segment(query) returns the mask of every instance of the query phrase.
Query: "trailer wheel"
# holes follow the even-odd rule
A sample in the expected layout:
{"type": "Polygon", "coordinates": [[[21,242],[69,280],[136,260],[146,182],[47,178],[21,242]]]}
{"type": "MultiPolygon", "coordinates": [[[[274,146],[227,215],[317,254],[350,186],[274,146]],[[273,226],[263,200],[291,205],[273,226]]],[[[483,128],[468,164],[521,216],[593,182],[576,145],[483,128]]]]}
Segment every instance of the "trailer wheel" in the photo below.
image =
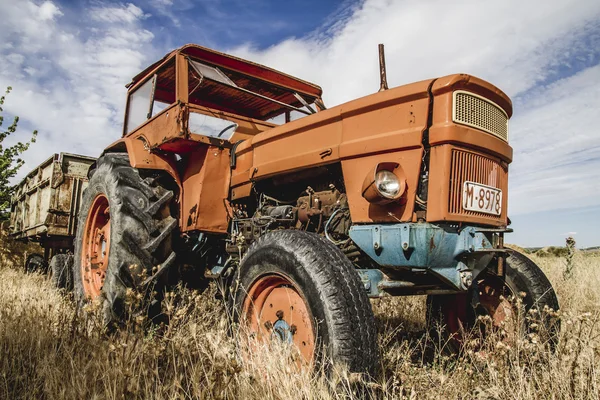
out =
{"type": "Polygon", "coordinates": [[[25,262],[25,273],[32,273],[37,272],[46,273],[48,269],[48,264],[45,259],[41,254],[35,253],[31,253],[27,258],[25,262]]]}
{"type": "Polygon", "coordinates": [[[475,279],[474,284],[466,294],[428,296],[427,300],[428,320],[431,332],[437,336],[440,326],[444,327],[444,338],[450,350],[457,351],[466,332],[486,335],[485,329],[502,329],[513,333],[522,332],[529,333],[534,329],[553,347],[554,347],[559,329],[559,321],[543,310],[559,311],[559,304],[554,289],[546,276],[535,263],[520,253],[511,250],[506,261],[505,279],[501,278],[489,271],[484,271],[475,279]],[[534,308],[536,312],[519,316],[519,311],[515,304],[520,297],[523,309],[527,313],[534,308]],[[477,322],[480,316],[490,317],[486,323],[477,322]],[[543,326],[543,329],[535,329],[534,323],[543,326]],[[479,326],[476,332],[472,331],[479,326]]]}
{"type": "Polygon", "coordinates": [[[107,154],[97,160],[97,169],[91,176],[87,189],[83,193],[77,231],[73,271],[75,294],[79,301],[102,299],[105,322],[111,325],[122,321],[126,318],[128,310],[136,313],[147,312],[153,317],[157,307],[148,308],[149,304],[157,304],[156,299],[151,300],[153,292],[159,292],[169,266],[173,264],[175,256],[171,246],[173,232],[177,225],[177,220],[170,215],[173,192],[161,186],[157,176],[143,176],[138,169],[131,168],[127,154],[107,154]]]}
{"type": "Polygon", "coordinates": [[[319,366],[326,360],[344,364],[353,372],[361,372],[374,375],[378,367],[378,352],[374,317],[369,300],[352,263],[333,245],[318,235],[301,231],[275,231],[260,237],[250,248],[240,264],[231,292],[234,320],[242,331],[260,342],[293,343],[301,356],[296,359],[296,364],[319,366]]]}
{"type": "Polygon", "coordinates": [[[73,255],[69,254],[57,254],[51,259],[49,267],[49,272],[51,275],[51,280],[54,286],[60,289],[73,290],[73,255]]]}

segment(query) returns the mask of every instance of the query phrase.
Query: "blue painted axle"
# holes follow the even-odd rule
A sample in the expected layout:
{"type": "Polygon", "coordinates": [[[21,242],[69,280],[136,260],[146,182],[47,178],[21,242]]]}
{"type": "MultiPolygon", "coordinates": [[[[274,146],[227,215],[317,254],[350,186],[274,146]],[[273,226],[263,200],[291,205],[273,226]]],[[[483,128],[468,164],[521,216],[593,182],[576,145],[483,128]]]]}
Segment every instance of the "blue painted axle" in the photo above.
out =
{"type": "MultiPolygon", "coordinates": [[[[427,223],[401,223],[397,224],[387,224],[353,225],[348,233],[355,244],[380,266],[389,269],[403,269],[412,271],[430,272],[443,280],[448,286],[449,290],[465,291],[470,286],[472,278],[488,266],[495,254],[506,252],[496,244],[498,238],[496,234],[508,231],[507,229],[491,229],[468,226],[461,229],[427,223]]],[[[394,281],[386,280],[386,276],[377,270],[359,270],[364,281],[369,280],[369,294],[376,297],[380,291],[394,288],[394,281]]],[[[401,287],[400,281],[396,286],[401,287]]]]}

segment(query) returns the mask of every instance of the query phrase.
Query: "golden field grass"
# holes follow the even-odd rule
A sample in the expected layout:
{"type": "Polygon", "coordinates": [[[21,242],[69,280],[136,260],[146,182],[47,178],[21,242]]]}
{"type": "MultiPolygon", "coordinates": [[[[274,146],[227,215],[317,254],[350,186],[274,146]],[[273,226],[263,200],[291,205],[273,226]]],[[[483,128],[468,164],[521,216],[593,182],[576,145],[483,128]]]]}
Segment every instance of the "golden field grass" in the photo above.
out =
{"type": "Polygon", "coordinates": [[[577,253],[574,277],[563,281],[564,260],[559,258],[536,259],[555,286],[561,305],[562,330],[555,352],[550,351],[533,335],[507,345],[492,338],[482,346],[464,348],[459,356],[448,356],[427,333],[425,327],[425,302],[423,297],[381,299],[373,302],[378,326],[381,354],[381,375],[376,381],[357,385],[361,378],[340,371],[328,379],[322,374],[312,375],[305,371],[297,371],[282,349],[260,352],[250,360],[240,357],[235,339],[227,335],[227,317],[223,304],[214,298],[214,288],[201,294],[181,289],[169,296],[164,307],[172,322],[162,329],[141,330],[137,321],[130,321],[129,329],[109,335],[102,332],[102,325],[94,312],[79,313],[69,296],[54,289],[44,276],[25,274],[5,259],[0,269],[0,399],[164,399],[211,398],[276,399],[350,398],[356,397],[356,388],[361,387],[361,396],[374,398],[563,399],[600,398],[600,257],[584,256],[577,253]]]}

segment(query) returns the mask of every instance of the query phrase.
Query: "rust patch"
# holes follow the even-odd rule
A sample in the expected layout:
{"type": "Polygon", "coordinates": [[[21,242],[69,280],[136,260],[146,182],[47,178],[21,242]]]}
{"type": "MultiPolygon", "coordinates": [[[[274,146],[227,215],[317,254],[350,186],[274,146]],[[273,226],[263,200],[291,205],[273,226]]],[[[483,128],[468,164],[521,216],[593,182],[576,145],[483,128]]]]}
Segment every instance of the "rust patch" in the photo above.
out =
{"type": "Polygon", "coordinates": [[[188,228],[189,227],[196,223],[197,217],[196,212],[197,214],[197,209],[198,205],[196,204],[190,209],[188,218],[187,223],[188,228]]]}

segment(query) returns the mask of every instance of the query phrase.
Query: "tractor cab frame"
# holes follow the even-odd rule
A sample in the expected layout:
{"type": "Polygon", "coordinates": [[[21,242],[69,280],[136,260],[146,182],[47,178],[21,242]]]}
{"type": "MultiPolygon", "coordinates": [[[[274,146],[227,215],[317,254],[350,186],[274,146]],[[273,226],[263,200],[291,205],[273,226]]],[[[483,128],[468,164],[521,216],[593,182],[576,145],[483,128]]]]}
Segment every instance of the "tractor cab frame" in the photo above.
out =
{"type": "Polygon", "coordinates": [[[179,187],[181,232],[198,231],[226,234],[228,216],[222,200],[228,198],[230,183],[230,169],[235,166],[235,155],[232,160],[231,149],[244,140],[277,126],[279,122],[288,122],[300,116],[313,114],[326,108],[321,99],[322,89],[317,86],[269,68],[209,49],[190,44],[173,51],[140,73],[127,85],[128,91],[122,138],[108,147],[103,153],[127,150],[133,167],[168,171],[179,187]]]}

